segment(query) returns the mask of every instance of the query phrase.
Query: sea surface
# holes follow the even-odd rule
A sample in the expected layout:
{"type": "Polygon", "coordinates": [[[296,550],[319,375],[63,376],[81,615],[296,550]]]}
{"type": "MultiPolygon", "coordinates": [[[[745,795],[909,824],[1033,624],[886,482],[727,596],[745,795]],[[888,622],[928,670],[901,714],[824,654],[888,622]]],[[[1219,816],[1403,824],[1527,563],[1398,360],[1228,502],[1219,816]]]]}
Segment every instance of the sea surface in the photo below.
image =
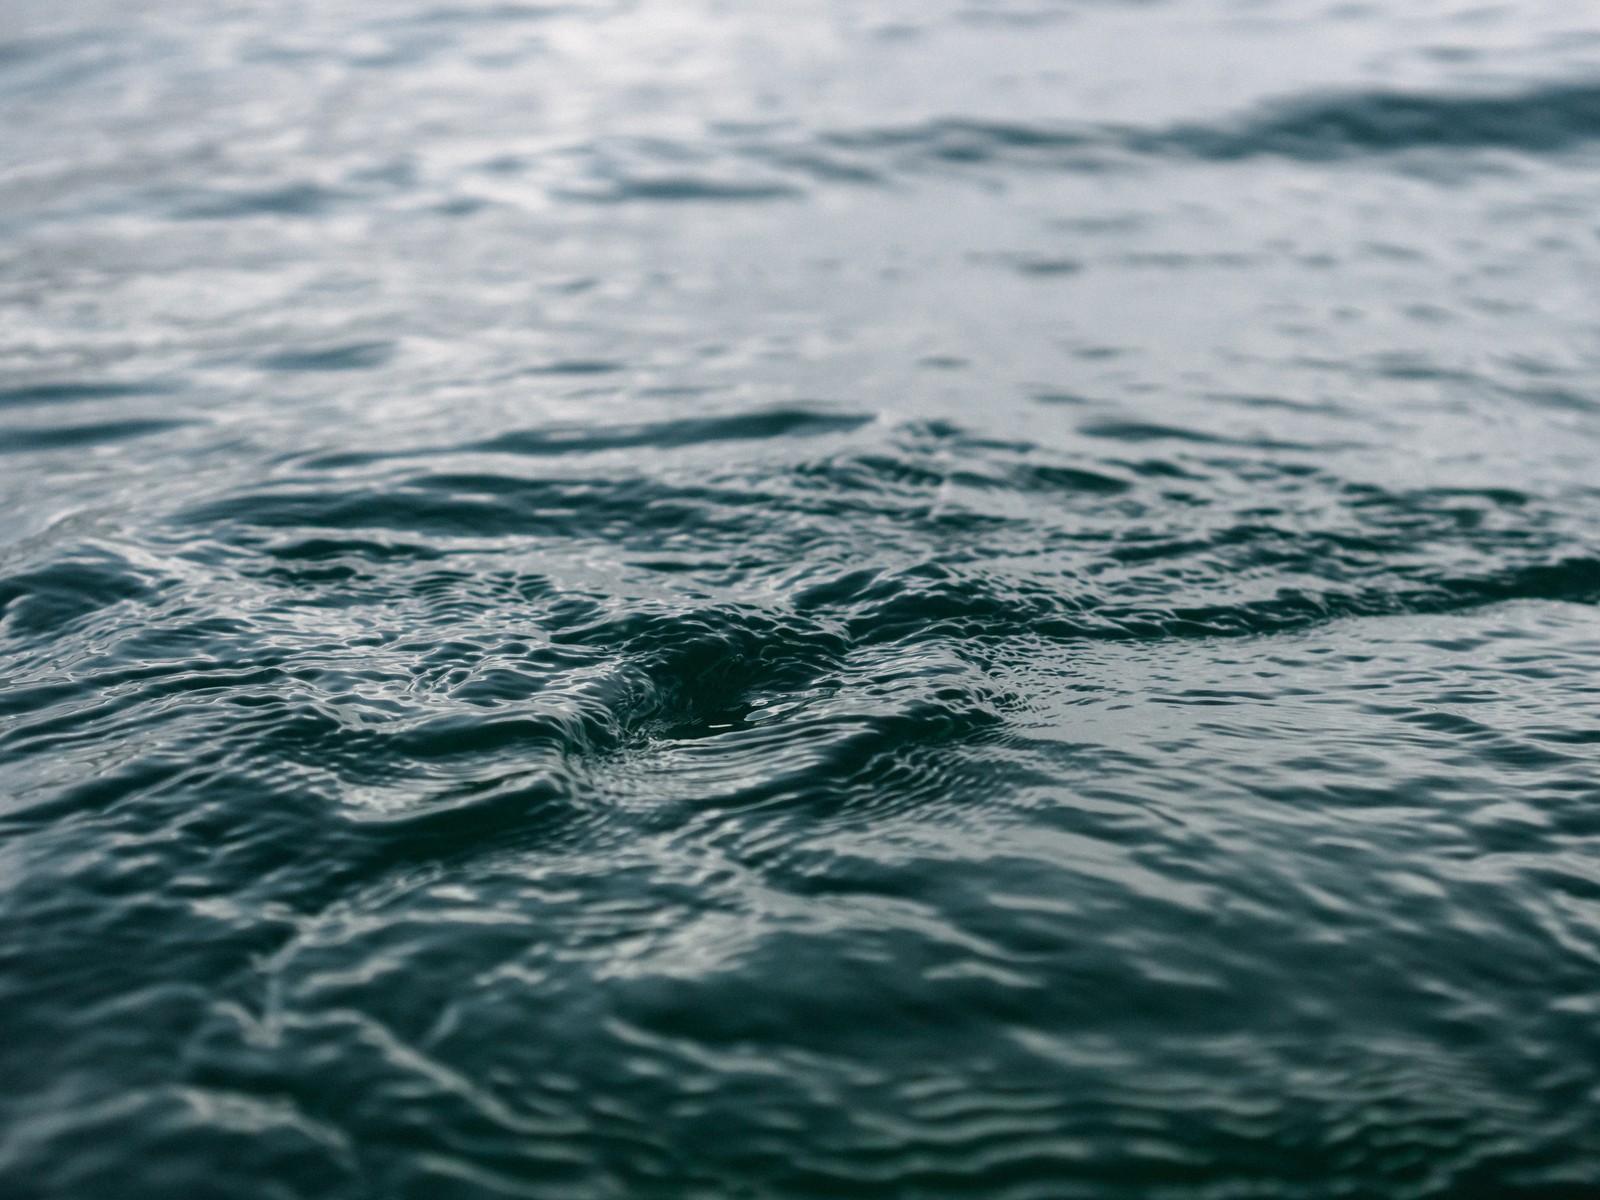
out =
{"type": "Polygon", "coordinates": [[[1600,21],[1594,0],[750,0],[0,0],[0,1194],[10,1200],[903,1200],[1589,1200],[1600,1195],[1600,21]]]}

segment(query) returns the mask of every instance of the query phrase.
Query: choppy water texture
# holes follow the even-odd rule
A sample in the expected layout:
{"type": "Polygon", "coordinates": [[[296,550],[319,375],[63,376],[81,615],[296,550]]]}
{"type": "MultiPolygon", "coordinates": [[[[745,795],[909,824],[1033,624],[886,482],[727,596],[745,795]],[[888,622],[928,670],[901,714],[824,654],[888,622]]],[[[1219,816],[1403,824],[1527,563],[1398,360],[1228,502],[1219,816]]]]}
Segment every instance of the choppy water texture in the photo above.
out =
{"type": "Polygon", "coordinates": [[[17,1200],[970,1197],[1107,1200],[1480,1197],[1579,1200],[1600,1191],[1600,17],[1584,3],[953,0],[580,0],[570,3],[2,0],[0,56],[0,1193],[17,1200]]]}

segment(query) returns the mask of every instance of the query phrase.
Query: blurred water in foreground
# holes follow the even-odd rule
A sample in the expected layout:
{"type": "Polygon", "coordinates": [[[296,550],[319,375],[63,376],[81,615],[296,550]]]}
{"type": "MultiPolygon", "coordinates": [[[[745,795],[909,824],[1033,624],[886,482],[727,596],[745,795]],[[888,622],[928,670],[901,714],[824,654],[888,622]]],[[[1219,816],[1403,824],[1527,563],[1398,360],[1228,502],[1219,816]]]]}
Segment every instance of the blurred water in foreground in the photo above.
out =
{"type": "Polygon", "coordinates": [[[0,1],[0,1192],[17,1200],[959,1197],[1114,1200],[1600,1196],[1600,17],[1592,3],[1000,0],[500,3],[0,1]]]}

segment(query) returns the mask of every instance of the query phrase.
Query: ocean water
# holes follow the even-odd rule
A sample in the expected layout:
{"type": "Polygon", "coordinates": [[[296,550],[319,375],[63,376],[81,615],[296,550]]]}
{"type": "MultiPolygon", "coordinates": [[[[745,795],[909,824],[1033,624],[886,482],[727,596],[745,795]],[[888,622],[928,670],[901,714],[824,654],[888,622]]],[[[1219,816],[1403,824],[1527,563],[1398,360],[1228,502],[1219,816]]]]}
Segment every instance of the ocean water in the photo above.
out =
{"type": "Polygon", "coordinates": [[[1592,2],[1449,0],[593,0],[531,5],[470,0],[0,0],[0,1195],[17,1200],[774,1200],[990,1197],[1000,1200],[1583,1200],[1600,1195],[1600,17],[1592,2]]]}

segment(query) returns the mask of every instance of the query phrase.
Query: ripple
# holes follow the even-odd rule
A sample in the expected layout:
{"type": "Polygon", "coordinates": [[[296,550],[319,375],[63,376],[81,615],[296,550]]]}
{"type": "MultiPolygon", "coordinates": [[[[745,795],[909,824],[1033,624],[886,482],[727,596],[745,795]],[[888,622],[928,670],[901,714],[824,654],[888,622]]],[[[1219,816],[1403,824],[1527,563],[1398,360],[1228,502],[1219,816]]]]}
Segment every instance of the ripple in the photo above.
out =
{"type": "Polygon", "coordinates": [[[384,365],[393,357],[396,347],[392,341],[366,341],[326,347],[284,350],[261,359],[258,364],[266,370],[293,372],[341,371],[368,369],[384,365]]]}
{"type": "Polygon", "coordinates": [[[691,419],[642,425],[615,425],[602,429],[577,427],[509,432],[464,449],[507,452],[525,455],[573,454],[641,447],[681,447],[711,442],[764,439],[848,432],[874,420],[871,416],[798,409],[783,409],[703,419],[691,419]]]}
{"type": "Polygon", "coordinates": [[[1499,149],[1527,154],[1546,154],[1578,148],[1600,136],[1600,87],[1586,80],[1540,84],[1519,92],[1476,94],[1376,91],[1287,100],[1232,128],[1181,127],[1161,136],[1158,144],[1204,157],[1224,160],[1266,154],[1315,161],[1420,149],[1457,150],[1499,149]]]}
{"type": "Polygon", "coordinates": [[[154,435],[193,424],[183,420],[137,419],[57,426],[22,428],[12,427],[5,429],[0,444],[0,453],[24,453],[85,447],[154,435]]]}
{"type": "MultiPolygon", "coordinates": [[[[898,169],[1006,166],[1098,174],[1138,160],[1197,159],[1220,164],[1273,156],[1308,163],[1382,159],[1411,152],[1456,154],[1498,151],[1537,156],[1579,151],[1600,135],[1600,88],[1586,80],[1539,82],[1519,92],[1361,91],[1281,97],[1238,119],[1143,127],[1102,124],[1022,123],[951,117],[911,125],[825,132],[816,137],[820,149],[890,160],[898,169]]],[[[1075,271],[1074,260],[1038,260],[1044,267],[1021,265],[1024,272],[1051,274],[1075,271]]],[[[882,172],[865,165],[854,169],[869,179],[882,172]]]]}
{"type": "Polygon", "coordinates": [[[159,584],[120,555],[92,551],[0,577],[0,613],[8,633],[20,639],[29,639],[59,630],[86,615],[124,601],[136,601],[150,597],[159,584]]]}
{"type": "Polygon", "coordinates": [[[89,381],[39,383],[0,389],[0,408],[41,406],[111,400],[132,397],[164,394],[166,387],[152,383],[121,383],[89,381]]]}

